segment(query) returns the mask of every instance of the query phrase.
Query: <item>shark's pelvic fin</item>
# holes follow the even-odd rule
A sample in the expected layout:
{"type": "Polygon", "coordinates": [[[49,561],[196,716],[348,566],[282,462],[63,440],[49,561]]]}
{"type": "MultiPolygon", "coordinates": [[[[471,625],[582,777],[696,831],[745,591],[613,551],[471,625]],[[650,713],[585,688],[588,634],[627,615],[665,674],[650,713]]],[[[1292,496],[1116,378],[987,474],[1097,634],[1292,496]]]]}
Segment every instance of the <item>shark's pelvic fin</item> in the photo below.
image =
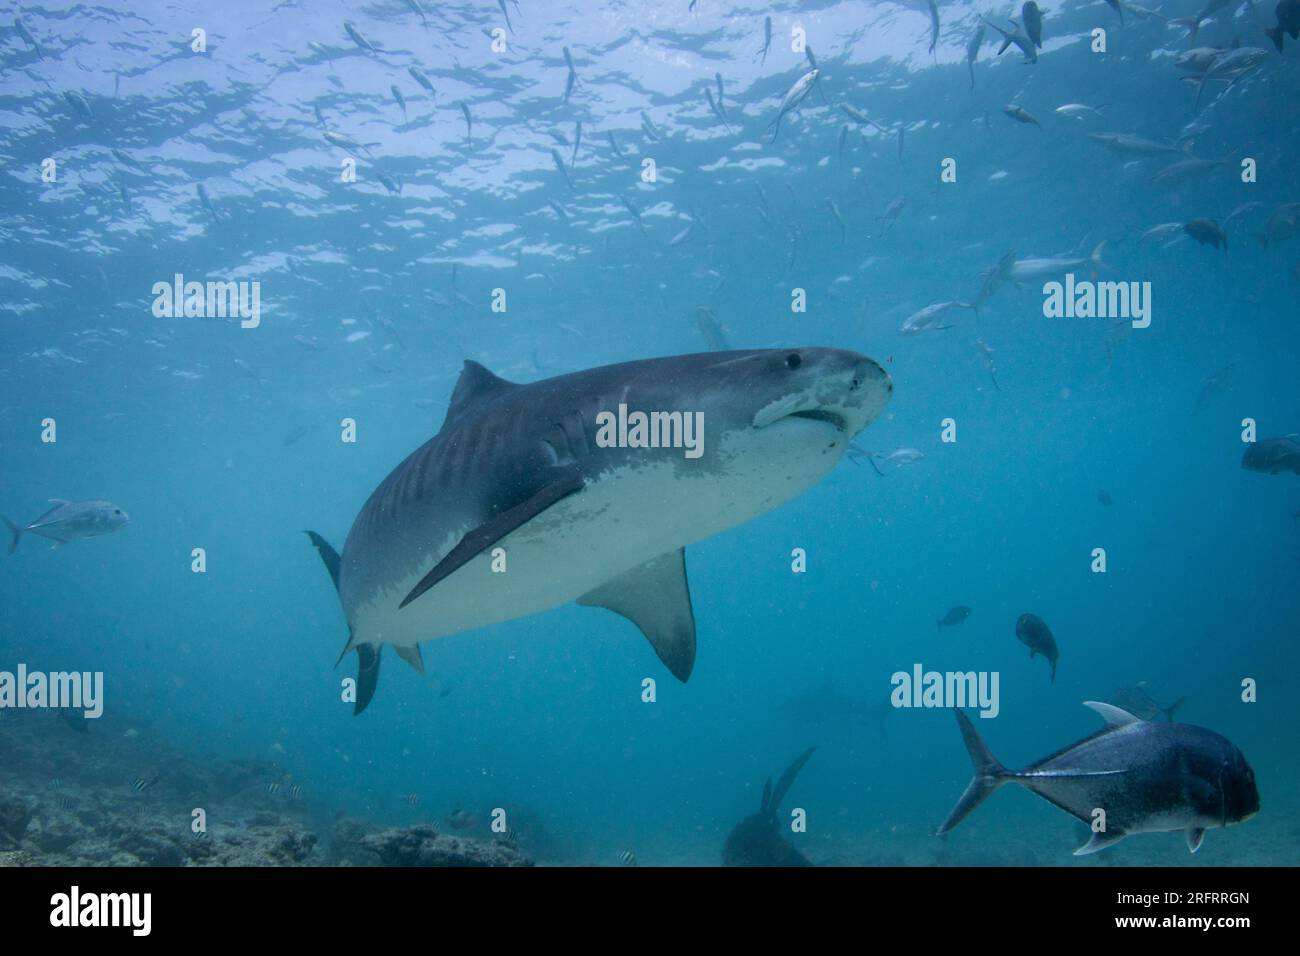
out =
{"type": "Polygon", "coordinates": [[[685,567],[684,549],[677,549],[620,575],[577,599],[580,605],[604,607],[628,619],[641,630],[662,662],[679,681],[687,682],[693,669],[696,652],[696,631],[685,567]]]}
{"type": "Polygon", "coordinates": [[[376,644],[358,644],[356,648],[358,655],[358,670],[354,716],[358,715],[367,707],[374,695],[377,686],[382,645],[376,644]]]}
{"type": "Polygon", "coordinates": [[[424,674],[424,666],[421,652],[417,643],[416,645],[402,646],[393,645],[393,648],[400,658],[422,675],[424,674]]]}
{"type": "Polygon", "coordinates": [[[404,608],[483,551],[526,523],[557,502],[582,489],[585,480],[576,469],[565,469],[552,481],[524,501],[512,507],[467,533],[453,549],[429,571],[401,602],[398,609],[404,608]]]}

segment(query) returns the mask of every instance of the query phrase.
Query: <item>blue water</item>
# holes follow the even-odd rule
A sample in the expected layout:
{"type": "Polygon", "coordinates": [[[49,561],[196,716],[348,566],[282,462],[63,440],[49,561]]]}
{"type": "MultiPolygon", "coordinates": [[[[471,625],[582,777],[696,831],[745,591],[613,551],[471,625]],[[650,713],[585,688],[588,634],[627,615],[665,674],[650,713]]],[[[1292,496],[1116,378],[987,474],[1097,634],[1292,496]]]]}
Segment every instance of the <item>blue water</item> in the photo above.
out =
{"type": "MultiPolygon", "coordinates": [[[[111,732],[142,726],[191,754],[260,755],[303,784],[312,802],[388,825],[437,819],[453,808],[527,808],[576,860],[611,864],[627,848],[644,864],[714,863],[728,829],[757,808],[763,782],[811,743],[820,747],[790,793],[810,818],[796,845],[819,863],[1072,862],[1082,827],[1033,795],[1008,787],[943,841],[930,835],[963,790],[971,769],[950,714],[899,710],[878,726],[791,722],[780,704],[826,685],[863,701],[885,702],[895,670],[997,670],[1002,714],[979,728],[1002,761],[1018,767],[1095,730],[1099,721],[1079,704],[1146,679],[1156,698],[1188,697],[1178,719],[1216,729],[1241,747],[1260,778],[1262,813],[1188,854],[1178,834],[1142,835],[1079,863],[1290,864],[1297,856],[1298,479],[1242,471],[1242,419],[1255,418],[1262,438],[1299,430],[1296,241],[1256,241],[1277,206],[1295,201],[1300,42],[1278,55],[1262,32],[1272,5],[1222,9],[1201,27],[1198,46],[1268,48],[1264,62],[1232,84],[1209,82],[1201,106],[1173,58],[1188,47],[1185,30],[1088,2],[1052,4],[1037,65],[985,38],[971,90],[964,47],[981,11],[1004,23],[1011,6],[944,2],[934,57],[925,5],[885,3],[512,3],[504,53],[484,33],[505,24],[496,2],[426,4],[427,28],[406,3],[268,3],[9,6],[0,25],[0,335],[0,511],[25,525],[54,498],[113,500],[132,515],[127,529],[53,550],[29,535],[0,572],[0,668],[103,670],[111,732]],[[373,705],[356,719],[339,695],[355,657],[334,668],[347,626],[305,528],[340,545],[371,489],[438,428],[464,358],[515,381],[709,347],[695,326],[698,307],[710,308],[734,348],[831,345],[872,355],[894,378],[894,399],[857,442],[871,452],[915,447],[925,458],[905,466],[846,461],[805,496],[686,552],[700,648],[690,683],[675,683],[628,621],[576,605],[424,644],[425,678],[388,656],[373,705]],[[1043,318],[1042,279],[1003,284],[980,310],[948,313],[949,329],[899,336],[904,318],[935,301],[972,298],[999,256],[1085,256],[1103,239],[1114,279],[1151,283],[1152,324],[1043,318]],[[262,324],[246,330],[230,319],[154,318],[152,286],[175,275],[261,282],[262,324]],[[1088,138],[1104,131],[1134,134],[1229,163],[1188,181],[1150,181],[1179,156],[1116,155],[1088,138]],[[1180,237],[1138,241],[1151,225],[1224,216],[1249,200],[1262,205],[1227,227],[1227,252],[1180,237]],[[1028,610],[1049,621],[1062,651],[1056,683],[1014,637],[1014,620],[1028,610]],[[822,77],[773,142],[766,128],[810,61],[789,44],[792,26],[804,26],[822,77]],[[357,141],[359,183],[339,182],[348,151],[325,143],[313,106],[329,128],[357,141]],[[722,76],[729,132],[705,101],[722,76]],[[965,625],[935,629],[952,604],[974,608],[965,625]],[[1067,102],[1102,108],[1079,120],[1053,112],[1067,102]],[[977,338],[994,350],[999,392],[981,360],[977,338]],[[890,229],[877,218],[900,195],[907,203],[890,229]],[[1002,115],[1011,102],[1030,111],[1040,128],[1002,115]],[[808,550],[808,573],[790,573],[794,547],[808,550]],[[338,440],[343,417],[358,421],[356,444],[338,440]],[[849,119],[841,104],[863,110],[884,132],[849,119]],[[658,702],[641,703],[642,678],[658,680],[658,702]],[[760,65],[764,16],[772,17],[772,48],[760,65]],[[343,23],[349,20],[379,52],[360,50],[343,23]],[[42,50],[39,56],[12,26],[18,14],[42,50]],[[207,53],[190,51],[192,28],[207,29],[207,53]],[[807,290],[807,312],[791,313],[791,288],[807,290]],[[1106,29],[1107,53],[1088,49],[1093,27],[1106,29]],[[433,80],[433,98],[406,71],[414,64],[433,80]],[[81,117],[63,93],[82,93],[93,117],[81,117]],[[1107,573],[1089,571],[1095,547],[1107,549],[1107,573]],[[1258,703],[1240,701],[1245,678],[1259,682],[1258,703]],[[195,547],[207,549],[207,573],[190,572],[195,547]],[[957,182],[939,181],[944,158],[957,160],[957,182]],[[44,418],[57,420],[57,443],[40,441],[44,418]],[[1257,160],[1258,182],[1242,183],[1244,158],[1257,160]],[[641,182],[642,158],[656,162],[657,182],[641,182]],[[565,103],[568,47],[578,80],[565,103]],[[1230,366],[1223,389],[1202,384],[1230,366]]],[[[1194,15],[1199,0],[1151,0],[1168,18],[1194,15]]]]}

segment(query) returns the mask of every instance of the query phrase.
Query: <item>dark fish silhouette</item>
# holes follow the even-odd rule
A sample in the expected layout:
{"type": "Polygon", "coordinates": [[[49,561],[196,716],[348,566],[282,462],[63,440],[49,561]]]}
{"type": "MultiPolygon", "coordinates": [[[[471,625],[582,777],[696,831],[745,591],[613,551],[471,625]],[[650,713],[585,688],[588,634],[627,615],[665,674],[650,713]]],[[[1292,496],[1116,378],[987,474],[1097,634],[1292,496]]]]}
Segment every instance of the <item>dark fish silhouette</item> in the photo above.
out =
{"type": "Polygon", "coordinates": [[[1266,28],[1264,32],[1272,41],[1280,53],[1283,49],[1283,35],[1288,35],[1294,40],[1300,37],[1300,0],[1280,0],[1275,9],[1278,24],[1273,28],[1266,28]]]}
{"type": "Polygon", "coordinates": [[[866,724],[883,725],[883,721],[892,709],[887,703],[868,703],[837,692],[831,682],[827,682],[819,688],[802,693],[783,702],[778,708],[784,717],[795,723],[803,725],[839,725],[860,726],[866,724]]]}
{"type": "Polygon", "coordinates": [[[971,615],[971,608],[959,605],[952,608],[946,613],[944,617],[937,622],[937,627],[954,626],[962,623],[971,615]]]}
{"type": "Polygon", "coordinates": [[[1113,499],[1109,492],[1105,490],[1101,490],[1098,495],[1098,500],[1104,507],[1110,507],[1113,503],[1113,499]]]}
{"type": "Polygon", "coordinates": [[[1093,835],[1074,855],[1089,854],[1113,845],[1132,833],[1184,830],[1189,851],[1197,852],[1207,829],[1225,827],[1245,821],[1258,812],[1260,805],[1255,775],[1238,748],[1217,733],[1193,725],[1147,722],[1118,707],[1088,700],[1084,703],[1106,720],[1106,728],[1020,771],[1007,770],[987,749],[970,720],[960,709],[954,711],[976,773],[937,835],[948,833],[1003,784],[1010,782],[1023,785],[1080,820],[1093,826],[1097,809],[1105,810],[1105,829],[1093,835]]]}
{"type": "Polygon", "coordinates": [[[1016,624],[1016,635],[1019,641],[1030,648],[1030,659],[1041,653],[1047,658],[1051,666],[1051,682],[1054,683],[1057,662],[1059,658],[1059,650],[1050,629],[1042,619],[1030,612],[1021,615],[1016,624]]]}
{"type": "Polygon", "coordinates": [[[774,788],[770,778],[766,781],[759,812],[741,821],[729,834],[724,845],[722,855],[724,866],[773,867],[813,866],[811,862],[785,839],[778,830],[777,811],[795,777],[817,748],[809,747],[782,773],[774,788]]]}
{"type": "Polygon", "coordinates": [[[1228,247],[1227,237],[1218,223],[1211,219],[1205,218],[1197,218],[1183,225],[1184,231],[1202,245],[1208,244],[1226,251],[1228,247]]]}
{"type": "Polygon", "coordinates": [[[1293,435],[1284,438],[1264,439],[1248,444],[1242,459],[1242,469],[1269,474],[1277,474],[1289,471],[1300,475],[1300,444],[1293,435]]]}

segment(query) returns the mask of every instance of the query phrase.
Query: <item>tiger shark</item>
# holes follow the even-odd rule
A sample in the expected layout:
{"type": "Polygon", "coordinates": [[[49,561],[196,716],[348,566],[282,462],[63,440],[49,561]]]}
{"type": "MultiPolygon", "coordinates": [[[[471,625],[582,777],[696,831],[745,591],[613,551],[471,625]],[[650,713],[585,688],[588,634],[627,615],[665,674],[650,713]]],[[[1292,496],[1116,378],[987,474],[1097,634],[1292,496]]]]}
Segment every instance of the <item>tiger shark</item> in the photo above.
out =
{"type": "Polygon", "coordinates": [[[360,714],[374,697],[384,645],[423,674],[419,642],[541,612],[571,601],[612,610],[636,624],[672,675],[685,683],[695,665],[696,635],[683,548],[768,512],[814,486],[834,468],[854,437],[879,415],[892,393],[892,380],[876,362],[856,352],[825,347],[711,352],[614,364],[525,384],[507,382],[476,362],[466,360],[440,431],[397,466],[375,489],[352,524],[341,556],[319,533],[308,531],[334,582],[350,632],[342,656],[355,649],[359,657],[354,714],[360,714]],[[690,436],[692,421],[699,426],[692,445],[672,440],[690,436]]]}

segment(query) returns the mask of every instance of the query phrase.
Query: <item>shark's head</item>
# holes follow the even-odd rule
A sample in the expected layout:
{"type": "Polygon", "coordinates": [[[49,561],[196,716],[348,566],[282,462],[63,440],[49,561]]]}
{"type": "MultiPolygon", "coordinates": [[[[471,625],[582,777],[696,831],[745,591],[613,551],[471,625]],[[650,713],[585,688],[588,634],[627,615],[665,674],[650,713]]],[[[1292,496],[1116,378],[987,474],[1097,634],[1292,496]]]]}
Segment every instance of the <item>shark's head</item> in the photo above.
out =
{"type": "Polygon", "coordinates": [[[706,450],[704,468],[714,463],[731,470],[747,461],[776,480],[806,474],[814,481],[833,467],[854,437],[879,415],[892,393],[892,380],[879,364],[858,352],[827,348],[790,348],[712,353],[698,356],[698,362],[677,385],[678,402],[702,410],[711,448],[706,450]]]}
{"type": "Polygon", "coordinates": [[[755,430],[783,426],[805,429],[816,424],[837,431],[846,443],[877,417],[892,393],[892,380],[876,362],[856,352],[824,348],[753,351],[737,363],[744,371],[745,396],[754,410],[748,421],[755,430]]]}

